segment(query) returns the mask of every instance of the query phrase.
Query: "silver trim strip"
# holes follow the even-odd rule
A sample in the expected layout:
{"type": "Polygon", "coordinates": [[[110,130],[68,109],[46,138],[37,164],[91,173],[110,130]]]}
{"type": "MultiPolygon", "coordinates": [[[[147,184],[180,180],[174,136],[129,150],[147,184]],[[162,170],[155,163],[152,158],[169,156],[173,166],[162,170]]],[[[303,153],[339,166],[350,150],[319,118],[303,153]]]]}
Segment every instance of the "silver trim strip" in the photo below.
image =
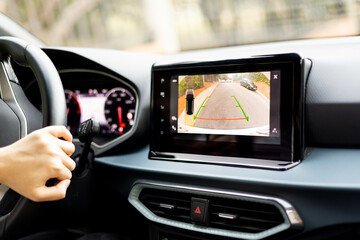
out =
{"type": "Polygon", "coordinates": [[[218,213],[218,217],[221,218],[232,220],[235,220],[237,217],[238,216],[230,214],[222,213],[218,213]]]}
{"type": "Polygon", "coordinates": [[[10,83],[9,77],[7,73],[6,69],[3,63],[1,61],[0,74],[0,82],[1,96],[4,101],[9,103],[12,104],[16,108],[17,112],[16,114],[20,121],[20,138],[26,137],[27,133],[27,121],[26,117],[19,104],[16,98],[10,83]]]}
{"type": "Polygon", "coordinates": [[[301,161],[291,162],[292,161],[267,160],[263,159],[245,158],[237,157],[217,156],[194,154],[177,153],[163,152],[150,152],[150,159],[155,159],[173,161],[195,162],[198,163],[210,163],[210,164],[239,166],[255,168],[259,168],[277,170],[287,170],[296,166],[301,163],[301,161]]]}
{"type": "Polygon", "coordinates": [[[159,207],[162,208],[170,210],[174,209],[176,207],[173,205],[160,203],[159,207]]]}
{"type": "Polygon", "coordinates": [[[291,228],[294,229],[301,229],[303,226],[303,222],[299,215],[292,205],[286,201],[279,198],[262,195],[245,193],[232,191],[227,191],[209,188],[197,187],[175,184],[142,180],[135,183],[129,194],[128,201],[141,213],[149,220],[162,224],[180,228],[192,231],[200,232],[215,235],[249,240],[262,239],[273,235],[291,228]],[[139,197],[143,188],[149,188],[167,190],[179,192],[193,193],[198,195],[211,196],[215,196],[225,198],[236,199],[271,204],[278,208],[284,218],[285,222],[271,229],[258,233],[249,233],[239,232],[196,225],[188,223],[181,222],[160,217],[151,212],[145,205],[140,202],[139,197]]]}

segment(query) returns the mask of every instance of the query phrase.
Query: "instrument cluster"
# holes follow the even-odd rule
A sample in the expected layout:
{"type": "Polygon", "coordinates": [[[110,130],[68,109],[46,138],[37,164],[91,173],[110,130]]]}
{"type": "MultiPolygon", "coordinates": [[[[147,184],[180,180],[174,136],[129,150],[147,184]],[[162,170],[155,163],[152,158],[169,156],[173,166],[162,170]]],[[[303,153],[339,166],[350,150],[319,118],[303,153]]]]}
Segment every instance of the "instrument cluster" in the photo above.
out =
{"type": "Polygon", "coordinates": [[[94,142],[100,146],[105,144],[112,140],[122,136],[129,132],[135,123],[136,111],[136,96],[134,90],[129,86],[121,82],[103,76],[99,77],[93,76],[83,79],[79,78],[75,81],[71,81],[78,73],[67,73],[65,78],[62,77],[64,86],[67,109],[67,127],[76,139],[80,123],[90,118],[97,120],[100,124],[100,132],[98,136],[94,138],[94,142]]]}

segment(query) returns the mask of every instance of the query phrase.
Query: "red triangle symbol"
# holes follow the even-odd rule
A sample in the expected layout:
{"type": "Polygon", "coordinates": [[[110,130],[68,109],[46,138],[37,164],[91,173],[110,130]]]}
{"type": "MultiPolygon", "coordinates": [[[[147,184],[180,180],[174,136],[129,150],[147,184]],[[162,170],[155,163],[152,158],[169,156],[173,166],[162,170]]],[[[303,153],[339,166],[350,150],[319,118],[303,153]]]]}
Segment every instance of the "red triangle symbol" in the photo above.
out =
{"type": "Polygon", "coordinates": [[[194,212],[197,214],[201,214],[201,212],[199,206],[198,206],[194,212]]]}

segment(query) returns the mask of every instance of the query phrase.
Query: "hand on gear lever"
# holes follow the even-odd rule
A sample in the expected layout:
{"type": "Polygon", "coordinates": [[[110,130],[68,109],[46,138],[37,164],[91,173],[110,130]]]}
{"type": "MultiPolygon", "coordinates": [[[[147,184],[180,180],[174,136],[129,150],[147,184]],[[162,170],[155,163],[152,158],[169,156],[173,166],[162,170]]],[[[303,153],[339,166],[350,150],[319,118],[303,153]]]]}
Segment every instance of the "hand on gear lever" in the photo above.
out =
{"type": "Polygon", "coordinates": [[[75,159],[76,167],[74,171],[74,174],[78,175],[78,176],[83,174],[89,164],[89,161],[88,156],[90,152],[91,148],[91,143],[94,137],[99,133],[100,127],[99,122],[91,118],[81,123],[79,127],[78,136],[80,142],[84,143],[84,145],[80,158],[75,159]]]}

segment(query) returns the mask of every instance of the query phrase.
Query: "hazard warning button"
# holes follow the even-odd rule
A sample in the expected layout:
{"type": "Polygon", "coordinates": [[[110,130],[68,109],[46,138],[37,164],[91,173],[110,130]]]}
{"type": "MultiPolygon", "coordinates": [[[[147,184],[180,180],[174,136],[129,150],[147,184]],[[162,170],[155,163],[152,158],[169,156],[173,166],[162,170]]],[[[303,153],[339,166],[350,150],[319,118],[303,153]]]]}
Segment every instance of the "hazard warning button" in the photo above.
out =
{"type": "Polygon", "coordinates": [[[205,223],[207,222],[208,214],[208,210],[209,200],[205,199],[196,198],[192,198],[191,201],[191,220],[198,223],[205,223]]]}

